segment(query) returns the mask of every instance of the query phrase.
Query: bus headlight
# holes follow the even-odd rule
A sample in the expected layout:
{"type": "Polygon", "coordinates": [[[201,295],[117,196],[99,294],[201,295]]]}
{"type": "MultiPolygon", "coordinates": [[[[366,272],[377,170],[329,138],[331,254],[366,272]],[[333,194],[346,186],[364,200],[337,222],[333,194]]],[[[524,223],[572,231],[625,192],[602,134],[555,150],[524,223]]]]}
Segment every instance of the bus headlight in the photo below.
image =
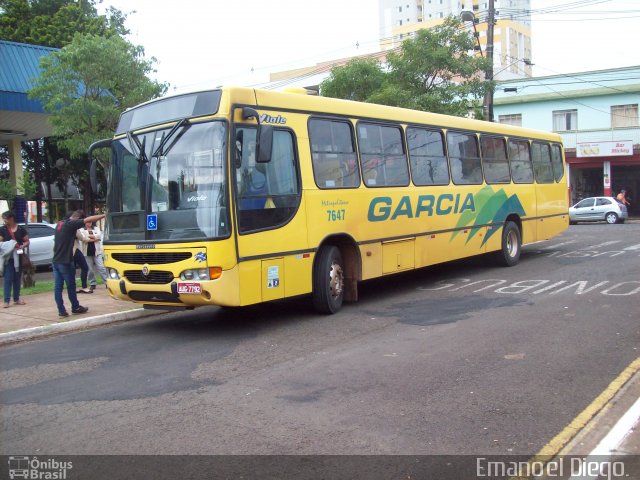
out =
{"type": "Polygon", "coordinates": [[[212,280],[216,279],[220,277],[222,273],[221,267],[211,267],[207,268],[191,269],[181,272],[180,277],[181,280],[197,280],[201,281],[212,280]]]}
{"type": "Polygon", "coordinates": [[[117,270],[112,268],[110,268],[108,269],[109,277],[112,279],[116,280],[120,278],[120,277],[117,270]]]}
{"type": "Polygon", "coordinates": [[[202,268],[200,269],[192,269],[183,271],[180,275],[181,280],[210,280],[209,272],[207,268],[202,268]]]}

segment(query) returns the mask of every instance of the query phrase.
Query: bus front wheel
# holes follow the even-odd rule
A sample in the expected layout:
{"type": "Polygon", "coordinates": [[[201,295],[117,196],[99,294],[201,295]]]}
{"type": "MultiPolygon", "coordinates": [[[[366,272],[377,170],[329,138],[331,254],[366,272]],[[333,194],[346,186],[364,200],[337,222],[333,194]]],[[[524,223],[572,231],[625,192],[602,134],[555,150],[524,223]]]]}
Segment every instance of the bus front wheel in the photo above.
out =
{"type": "Polygon", "coordinates": [[[500,251],[496,252],[499,263],[508,267],[516,265],[519,261],[521,252],[521,233],[516,223],[507,220],[503,228],[502,235],[502,247],[500,251]]]}
{"type": "Polygon", "coordinates": [[[321,248],[316,261],[313,276],[313,303],[316,310],[321,313],[328,314],[332,314],[336,312],[341,308],[344,297],[344,266],[342,256],[340,250],[334,246],[326,246],[321,248]]]}

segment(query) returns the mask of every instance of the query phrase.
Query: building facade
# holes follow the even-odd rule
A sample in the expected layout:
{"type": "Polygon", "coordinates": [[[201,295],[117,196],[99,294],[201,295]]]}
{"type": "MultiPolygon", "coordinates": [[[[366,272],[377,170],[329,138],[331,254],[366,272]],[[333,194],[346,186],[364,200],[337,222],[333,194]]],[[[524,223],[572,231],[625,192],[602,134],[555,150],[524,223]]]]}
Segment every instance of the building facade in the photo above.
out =
{"type": "MultiPolygon", "coordinates": [[[[398,48],[402,41],[419,29],[434,27],[442,23],[446,17],[452,15],[458,17],[462,11],[472,12],[475,17],[479,44],[482,52],[486,52],[489,1],[485,0],[379,0],[379,24],[380,45],[383,50],[398,48]]],[[[504,79],[530,77],[532,73],[531,66],[531,0],[494,0],[495,8],[494,49],[494,78],[500,80],[504,79]]]]}
{"type": "Polygon", "coordinates": [[[572,205],[584,197],[599,195],[615,195],[624,188],[631,199],[630,214],[640,216],[640,209],[637,201],[640,194],[640,124],[638,108],[640,97],[640,66],[621,68],[533,78],[501,82],[497,85],[494,100],[494,113],[496,121],[540,130],[553,131],[562,135],[565,148],[569,182],[569,198],[572,205]]]}

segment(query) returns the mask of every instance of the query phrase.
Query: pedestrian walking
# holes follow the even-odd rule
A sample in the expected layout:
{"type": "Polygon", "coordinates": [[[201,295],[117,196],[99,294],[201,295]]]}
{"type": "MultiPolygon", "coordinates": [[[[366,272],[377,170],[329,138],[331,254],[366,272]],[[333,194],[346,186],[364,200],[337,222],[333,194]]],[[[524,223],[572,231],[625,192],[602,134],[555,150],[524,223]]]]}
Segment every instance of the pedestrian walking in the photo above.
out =
{"type": "Polygon", "coordinates": [[[14,252],[18,255],[6,255],[4,266],[4,299],[3,308],[9,308],[12,292],[13,296],[14,305],[24,305],[27,303],[20,298],[20,292],[22,276],[22,255],[26,255],[25,249],[29,244],[29,239],[26,229],[16,223],[16,217],[14,212],[10,211],[6,211],[2,215],[5,224],[0,228],[0,242],[14,240],[16,243],[14,252]]]}
{"type": "Polygon", "coordinates": [[[82,252],[89,267],[88,282],[92,291],[97,287],[97,274],[101,277],[105,286],[108,277],[108,273],[104,265],[102,255],[102,233],[97,225],[85,221],[84,227],[78,231],[78,237],[81,241],[82,252]]]}
{"type": "Polygon", "coordinates": [[[616,197],[619,202],[628,207],[630,206],[630,203],[627,197],[625,189],[621,189],[620,193],[616,197]]]}
{"type": "Polygon", "coordinates": [[[65,283],[67,288],[67,294],[74,314],[87,312],[88,308],[80,305],[77,298],[75,280],[74,247],[77,231],[83,227],[86,222],[95,222],[105,217],[104,214],[90,216],[83,219],[84,214],[80,209],[71,213],[68,219],[61,221],[57,224],[54,236],[54,252],[53,261],[54,283],[54,296],[60,318],[69,316],[64,305],[62,294],[65,283]]]}

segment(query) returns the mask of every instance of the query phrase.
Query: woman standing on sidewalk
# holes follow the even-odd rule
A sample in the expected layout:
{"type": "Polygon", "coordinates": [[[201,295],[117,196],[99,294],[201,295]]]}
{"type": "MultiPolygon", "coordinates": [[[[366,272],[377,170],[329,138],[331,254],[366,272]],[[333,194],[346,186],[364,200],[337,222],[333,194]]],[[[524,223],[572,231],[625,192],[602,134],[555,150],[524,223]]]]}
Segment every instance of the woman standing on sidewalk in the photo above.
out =
{"type": "Polygon", "coordinates": [[[104,265],[102,257],[102,241],[101,243],[102,234],[99,228],[90,222],[85,222],[85,227],[78,231],[78,238],[81,240],[82,252],[90,269],[88,277],[91,291],[95,289],[97,284],[97,275],[100,275],[105,285],[108,277],[108,273],[104,265]]]}
{"type": "MultiPolygon", "coordinates": [[[[13,288],[13,295],[14,305],[25,305],[25,303],[20,297],[20,292],[22,273],[22,269],[20,264],[16,265],[15,264],[13,255],[8,255],[4,270],[4,301],[3,308],[9,307],[13,288]]],[[[16,246],[19,256],[25,254],[24,250],[29,244],[29,240],[28,235],[25,229],[17,224],[15,214],[11,211],[7,211],[2,214],[4,222],[4,226],[0,227],[0,241],[7,241],[12,239],[16,241],[16,246]]]]}

